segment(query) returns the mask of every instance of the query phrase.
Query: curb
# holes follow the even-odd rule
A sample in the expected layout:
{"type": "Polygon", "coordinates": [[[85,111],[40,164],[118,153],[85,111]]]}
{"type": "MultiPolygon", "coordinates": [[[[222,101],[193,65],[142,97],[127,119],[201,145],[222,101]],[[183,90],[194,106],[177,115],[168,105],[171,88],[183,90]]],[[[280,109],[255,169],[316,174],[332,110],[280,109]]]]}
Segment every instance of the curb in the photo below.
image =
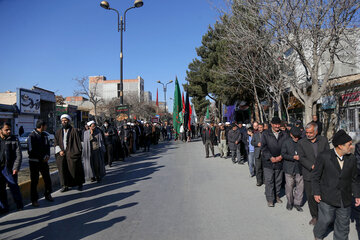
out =
{"type": "MultiPolygon", "coordinates": [[[[29,180],[27,181],[19,184],[20,190],[23,200],[24,206],[27,204],[31,202],[31,181],[29,180]]],[[[50,177],[52,182],[52,187],[54,193],[59,187],[60,189],[60,183],[58,170],[50,173],[50,177]]],[[[40,176],[37,188],[38,190],[39,198],[43,197],[43,195],[45,188],[44,181],[42,176],[40,176]]],[[[16,205],[11,194],[10,189],[7,188],[7,195],[8,199],[9,209],[12,210],[16,209],[16,205]]]]}

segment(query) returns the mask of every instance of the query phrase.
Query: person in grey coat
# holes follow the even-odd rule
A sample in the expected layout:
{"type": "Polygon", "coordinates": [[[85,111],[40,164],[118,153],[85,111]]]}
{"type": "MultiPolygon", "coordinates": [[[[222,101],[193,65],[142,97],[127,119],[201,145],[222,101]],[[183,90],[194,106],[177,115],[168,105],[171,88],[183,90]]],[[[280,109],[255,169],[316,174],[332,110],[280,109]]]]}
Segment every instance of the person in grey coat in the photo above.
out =
{"type": "Polygon", "coordinates": [[[242,137],[237,125],[234,123],[232,124],[232,128],[228,133],[228,145],[231,152],[231,154],[232,160],[234,164],[241,161],[241,157],[239,143],[240,145],[241,137],[242,137]],[[237,156],[237,161],[236,159],[237,156]]]}
{"type": "Polygon", "coordinates": [[[91,179],[91,181],[95,181],[100,182],[103,176],[105,176],[105,166],[104,155],[106,151],[105,143],[104,142],[103,135],[100,129],[96,127],[95,121],[90,121],[88,124],[91,128],[84,133],[84,139],[82,156],[84,165],[85,179],[91,179]]]}
{"type": "Polygon", "coordinates": [[[260,186],[263,184],[263,169],[261,157],[261,142],[263,131],[263,127],[264,127],[263,123],[259,123],[261,124],[258,124],[258,131],[255,132],[252,139],[251,138],[251,143],[254,147],[255,167],[255,171],[257,183],[257,184],[255,185],[260,186]]]}
{"type": "Polygon", "coordinates": [[[282,147],[281,154],[284,160],[283,166],[283,170],[285,174],[285,179],[286,183],[285,188],[285,192],[287,199],[287,204],[286,208],[291,211],[294,206],[297,211],[303,212],[301,206],[303,197],[304,187],[303,177],[301,173],[301,166],[299,162],[298,147],[298,141],[301,137],[302,133],[300,129],[296,127],[292,127],[289,134],[291,136],[284,143],[282,147]]]}
{"type": "Polygon", "coordinates": [[[312,181],[312,172],[315,166],[315,161],[318,155],[322,152],[329,149],[329,144],[327,139],[323,136],[318,135],[318,127],[316,123],[310,122],[305,126],[306,134],[306,138],[301,139],[298,144],[298,154],[300,158],[299,161],[302,166],[302,171],[304,182],[304,187],[310,211],[312,218],[309,223],[311,225],[315,225],[317,221],[318,215],[318,205],[313,197],[311,181],[312,181]]]}

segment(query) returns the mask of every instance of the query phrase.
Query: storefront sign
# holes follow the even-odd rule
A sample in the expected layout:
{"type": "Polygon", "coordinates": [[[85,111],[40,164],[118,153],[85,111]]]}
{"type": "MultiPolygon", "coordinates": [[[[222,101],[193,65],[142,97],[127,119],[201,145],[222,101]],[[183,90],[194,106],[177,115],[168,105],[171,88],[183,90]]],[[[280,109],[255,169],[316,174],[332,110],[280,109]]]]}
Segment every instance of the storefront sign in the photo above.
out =
{"type": "Polygon", "coordinates": [[[334,96],[325,96],[327,97],[323,97],[321,98],[322,104],[322,109],[324,110],[335,109],[337,104],[336,99],[336,97],[334,96]]]}
{"type": "Polygon", "coordinates": [[[341,98],[342,96],[342,101],[343,105],[346,105],[347,104],[359,102],[360,98],[360,91],[356,91],[358,92],[347,93],[342,95],[341,98]]]}
{"type": "Polygon", "coordinates": [[[125,120],[129,118],[130,108],[130,106],[128,105],[121,105],[123,106],[118,106],[115,108],[117,115],[116,119],[117,121],[121,121],[125,120]]]}
{"type": "Polygon", "coordinates": [[[39,115],[40,113],[40,94],[36,92],[30,90],[19,88],[17,90],[17,104],[21,114],[28,114],[39,115]]]}

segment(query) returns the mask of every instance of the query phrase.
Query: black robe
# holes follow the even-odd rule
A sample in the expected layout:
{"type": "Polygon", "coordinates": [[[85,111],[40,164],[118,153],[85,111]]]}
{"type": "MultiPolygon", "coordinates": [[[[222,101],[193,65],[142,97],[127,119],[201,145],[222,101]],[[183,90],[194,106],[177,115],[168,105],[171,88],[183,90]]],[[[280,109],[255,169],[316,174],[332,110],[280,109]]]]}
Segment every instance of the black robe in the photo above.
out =
{"type": "MultiPolygon", "coordinates": [[[[65,152],[65,156],[60,156],[60,153],[55,154],[57,167],[58,167],[61,186],[77,186],[81,185],[85,182],[84,171],[82,161],[82,156],[81,133],[76,129],[71,127],[68,131],[67,138],[67,147],[65,152]]],[[[63,129],[62,128],[56,131],[55,138],[55,147],[58,146],[60,147],[61,151],[64,151],[63,137],[64,137],[63,129]]]]}

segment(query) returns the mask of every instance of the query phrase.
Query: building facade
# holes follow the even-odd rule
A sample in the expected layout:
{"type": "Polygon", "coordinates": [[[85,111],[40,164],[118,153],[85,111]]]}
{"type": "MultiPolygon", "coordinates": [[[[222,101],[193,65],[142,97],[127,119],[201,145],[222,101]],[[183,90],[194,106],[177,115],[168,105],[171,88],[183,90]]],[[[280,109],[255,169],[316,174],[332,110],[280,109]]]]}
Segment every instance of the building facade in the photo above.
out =
{"type": "MultiPolygon", "coordinates": [[[[120,80],[107,80],[105,76],[89,76],[89,89],[93,91],[97,96],[101,98],[105,101],[109,101],[115,98],[120,98],[120,80]]],[[[139,76],[135,79],[123,79],[123,87],[124,99],[129,95],[138,98],[139,102],[144,102],[144,80],[139,76]]]]}

